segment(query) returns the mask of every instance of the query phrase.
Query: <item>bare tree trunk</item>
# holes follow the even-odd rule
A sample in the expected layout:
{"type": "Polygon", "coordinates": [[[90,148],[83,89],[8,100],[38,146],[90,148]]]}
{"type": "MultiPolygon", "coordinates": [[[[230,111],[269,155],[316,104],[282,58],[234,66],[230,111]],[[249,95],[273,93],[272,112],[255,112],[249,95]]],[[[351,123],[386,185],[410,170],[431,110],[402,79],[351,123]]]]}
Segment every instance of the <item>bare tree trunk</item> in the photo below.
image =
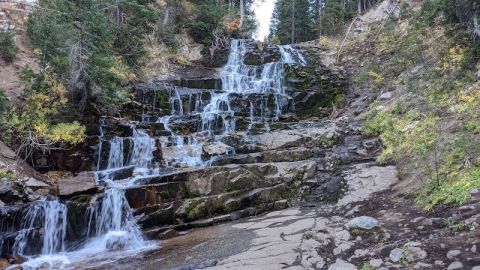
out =
{"type": "Polygon", "coordinates": [[[474,2],[473,7],[473,22],[474,26],[473,33],[473,38],[476,39],[479,37],[480,37],[480,25],[478,21],[477,10],[478,7],[476,2],[475,4],[474,2]]]}
{"type": "Polygon", "coordinates": [[[318,34],[319,37],[320,35],[320,0],[315,0],[315,19],[316,27],[318,34]]]}
{"type": "Polygon", "coordinates": [[[244,6],[244,0],[240,0],[240,24],[240,28],[243,28],[244,20],[245,13],[244,6]]]}
{"type": "Polygon", "coordinates": [[[359,16],[362,12],[362,0],[358,0],[357,11],[359,16]]]}
{"type": "Polygon", "coordinates": [[[165,14],[163,20],[162,25],[165,26],[168,24],[170,15],[170,9],[168,6],[165,11],[165,14]]]}
{"type": "Polygon", "coordinates": [[[296,0],[292,0],[292,27],[291,31],[292,39],[291,43],[293,43],[291,44],[295,43],[295,4],[296,0]]]}

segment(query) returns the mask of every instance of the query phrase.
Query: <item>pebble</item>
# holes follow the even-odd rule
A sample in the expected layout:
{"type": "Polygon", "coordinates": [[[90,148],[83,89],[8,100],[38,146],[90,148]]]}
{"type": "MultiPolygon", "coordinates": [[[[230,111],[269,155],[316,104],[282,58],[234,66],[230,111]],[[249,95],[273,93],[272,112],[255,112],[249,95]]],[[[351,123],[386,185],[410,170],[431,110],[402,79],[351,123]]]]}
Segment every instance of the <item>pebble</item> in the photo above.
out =
{"type": "Polygon", "coordinates": [[[480,270],[480,266],[476,266],[471,269],[472,270],[480,270]]]}
{"type": "Polygon", "coordinates": [[[479,189],[475,188],[473,188],[470,190],[470,194],[474,195],[472,194],[478,194],[479,193],[479,189]]]}
{"type": "Polygon", "coordinates": [[[460,262],[457,261],[452,263],[448,266],[447,270],[463,269],[461,268],[463,268],[463,264],[460,262]]]}
{"type": "Polygon", "coordinates": [[[448,259],[452,259],[456,257],[461,254],[461,251],[459,250],[451,250],[447,252],[447,257],[448,259]]]}
{"type": "Polygon", "coordinates": [[[477,246],[475,245],[473,245],[470,250],[471,252],[476,253],[477,251],[477,246]]]}

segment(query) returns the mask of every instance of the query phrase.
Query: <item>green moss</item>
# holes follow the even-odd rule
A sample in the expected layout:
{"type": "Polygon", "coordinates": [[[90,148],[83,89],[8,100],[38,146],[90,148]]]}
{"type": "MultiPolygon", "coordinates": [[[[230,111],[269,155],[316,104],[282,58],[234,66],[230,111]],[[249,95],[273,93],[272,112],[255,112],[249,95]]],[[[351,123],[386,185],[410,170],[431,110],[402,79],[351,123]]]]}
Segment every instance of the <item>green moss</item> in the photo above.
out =
{"type": "Polygon", "coordinates": [[[14,176],[13,172],[0,169],[0,182],[4,180],[11,180],[15,177],[14,176]]]}
{"type": "Polygon", "coordinates": [[[163,113],[168,114],[171,112],[171,106],[170,106],[168,94],[164,91],[155,91],[155,94],[156,106],[161,109],[163,113]]]}

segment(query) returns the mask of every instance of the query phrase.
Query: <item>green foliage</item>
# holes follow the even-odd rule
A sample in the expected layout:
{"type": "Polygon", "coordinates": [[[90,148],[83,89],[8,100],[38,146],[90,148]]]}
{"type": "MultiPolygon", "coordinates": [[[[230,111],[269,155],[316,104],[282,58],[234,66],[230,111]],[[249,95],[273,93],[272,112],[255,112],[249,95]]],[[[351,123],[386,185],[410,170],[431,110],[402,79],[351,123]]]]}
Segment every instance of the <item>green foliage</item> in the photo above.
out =
{"type": "Polygon", "coordinates": [[[279,0],[276,1],[271,23],[270,35],[271,35],[270,39],[278,39],[281,44],[286,44],[291,43],[302,42],[314,39],[316,37],[314,27],[313,15],[311,11],[309,0],[296,0],[292,1],[288,0],[279,0]]]}
{"type": "Polygon", "coordinates": [[[373,270],[378,269],[376,268],[372,266],[371,266],[369,262],[365,262],[360,269],[361,270],[373,270]]]}
{"type": "Polygon", "coordinates": [[[417,156],[424,157],[434,145],[437,139],[437,134],[435,128],[439,118],[433,114],[425,115],[414,109],[407,111],[399,102],[397,105],[388,110],[382,111],[374,109],[369,111],[364,117],[366,121],[362,129],[362,133],[367,136],[380,136],[384,149],[379,158],[379,162],[384,163],[395,161],[399,161],[407,157],[417,156]]]}
{"type": "MultiPolygon", "coordinates": [[[[12,110],[5,115],[5,120],[2,126],[2,137],[11,145],[19,146],[21,150],[28,152],[32,149],[43,148],[47,149],[54,144],[64,145],[75,145],[81,143],[84,139],[85,127],[76,122],[70,123],[56,123],[51,120],[67,105],[66,91],[65,87],[61,84],[53,73],[48,70],[44,72],[36,73],[28,69],[23,71],[21,78],[26,90],[26,101],[24,106],[18,111],[12,110]]],[[[23,153],[28,156],[28,153],[23,153]]]]}
{"type": "Polygon", "coordinates": [[[2,123],[4,114],[8,111],[10,107],[9,103],[8,98],[4,90],[0,88],[0,124],[2,123]]]}
{"type": "Polygon", "coordinates": [[[7,181],[12,179],[16,176],[10,171],[8,171],[6,170],[0,169],[0,183],[5,180],[7,180],[7,181]]]}
{"type": "Polygon", "coordinates": [[[436,17],[440,14],[444,15],[447,22],[452,23],[459,23],[467,25],[471,22],[471,18],[475,15],[473,7],[471,0],[427,0],[422,2],[422,7],[421,14],[423,19],[430,24],[434,23],[436,17]]]}
{"type": "Polygon", "coordinates": [[[480,141],[474,136],[469,136],[464,134],[463,137],[459,138],[452,142],[445,145],[439,155],[439,164],[435,170],[431,179],[419,193],[417,200],[428,210],[439,204],[463,204],[470,196],[470,191],[474,188],[480,188],[480,141]]]}
{"type": "Polygon", "coordinates": [[[18,48],[15,43],[15,35],[14,33],[0,30],[0,56],[7,62],[12,62],[15,58],[18,52],[18,48]]]}
{"type": "Polygon", "coordinates": [[[190,22],[187,26],[190,30],[190,33],[195,40],[201,43],[206,44],[211,44],[214,40],[214,34],[215,30],[221,28],[221,24],[224,13],[224,9],[214,0],[203,0],[199,1],[196,1],[195,6],[194,13],[197,15],[194,21],[190,22]]]}

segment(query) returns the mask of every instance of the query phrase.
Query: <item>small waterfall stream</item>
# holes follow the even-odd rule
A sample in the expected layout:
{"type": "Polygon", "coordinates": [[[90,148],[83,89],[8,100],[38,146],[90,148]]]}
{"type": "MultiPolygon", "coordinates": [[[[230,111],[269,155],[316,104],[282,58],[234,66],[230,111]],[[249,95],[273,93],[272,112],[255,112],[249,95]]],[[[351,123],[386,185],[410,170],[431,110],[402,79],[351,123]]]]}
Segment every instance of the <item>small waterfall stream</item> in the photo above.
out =
{"type": "MultiPolygon", "coordinates": [[[[245,118],[248,122],[246,128],[249,132],[257,122],[262,122],[268,132],[271,122],[278,120],[286,110],[288,99],[285,93],[284,65],[293,63],[305,65],[306,61],[300,53],[291,46],[278,46],[281,57],[279,61],[253,66],[244,64],[249,44],[247,40],[232,40],[228,62],[219,74],[222,84],[221,90],[211,90],[209,99],[204,99],[200,90],[171,86],[169,100],[171,111],[170,115],[155,118],[146,114],[142,115],[142,122],[163,124],[165,131],[172,135],[153,138],[143,130],[132,128],[132,135],[128,137],[112,136],[108,140],[105,136],[105,120],[100,121],[100,130],[96,179],[98,185],[104,185],[105,189],[102,199],[92,203],[87,212],[88,227],[86,231],[86,240],[82,247],[73,251],[66,249],[67,221],[67,207],[57,199],[45,199],[31,204],[21,222],[21,230],[16,238],[13,248],[15,255],[33,256],[28,249],[35,238],[41,237],[42,249],[41,256],[33,257],[22,265],[25,269],[35,269],[41,266],[56,264],[56,268],[63,268],[73,261],[92,256],[97,256],[103,252],[120,250],[125,251],[136,251],[155,247],[156,244],[145,240],[125,195],[125,190],[141,177],[159,175],[162,171],[159,164],[154,164],[154,154],[160,142],[163,158],[163,167],[197,167],[208,166],[216,157],[204,158],[203,153],[203,143],[208,140],[218,141],[222,137],[236,131],[237,112],[232,100],[237,96],[248,95],[248,101],[244,109],[245,118]],[[175,132],[171,126],[176,117],[200,117],[201,126],[198,131],[188,135],[175,132]],[[114,179],[115,172],[134,166],[133,177],[124,182],[114,179]],[[108,160],[102,160],[102,151],[108,151],[108,160]],[[269,107],[273,99],[274,106],[269,107]],[[38,231],[43,227],[43,232],[38,231]]],[[[226,154],[235,153],[233,149],[226,149],[226,154]]]]}

